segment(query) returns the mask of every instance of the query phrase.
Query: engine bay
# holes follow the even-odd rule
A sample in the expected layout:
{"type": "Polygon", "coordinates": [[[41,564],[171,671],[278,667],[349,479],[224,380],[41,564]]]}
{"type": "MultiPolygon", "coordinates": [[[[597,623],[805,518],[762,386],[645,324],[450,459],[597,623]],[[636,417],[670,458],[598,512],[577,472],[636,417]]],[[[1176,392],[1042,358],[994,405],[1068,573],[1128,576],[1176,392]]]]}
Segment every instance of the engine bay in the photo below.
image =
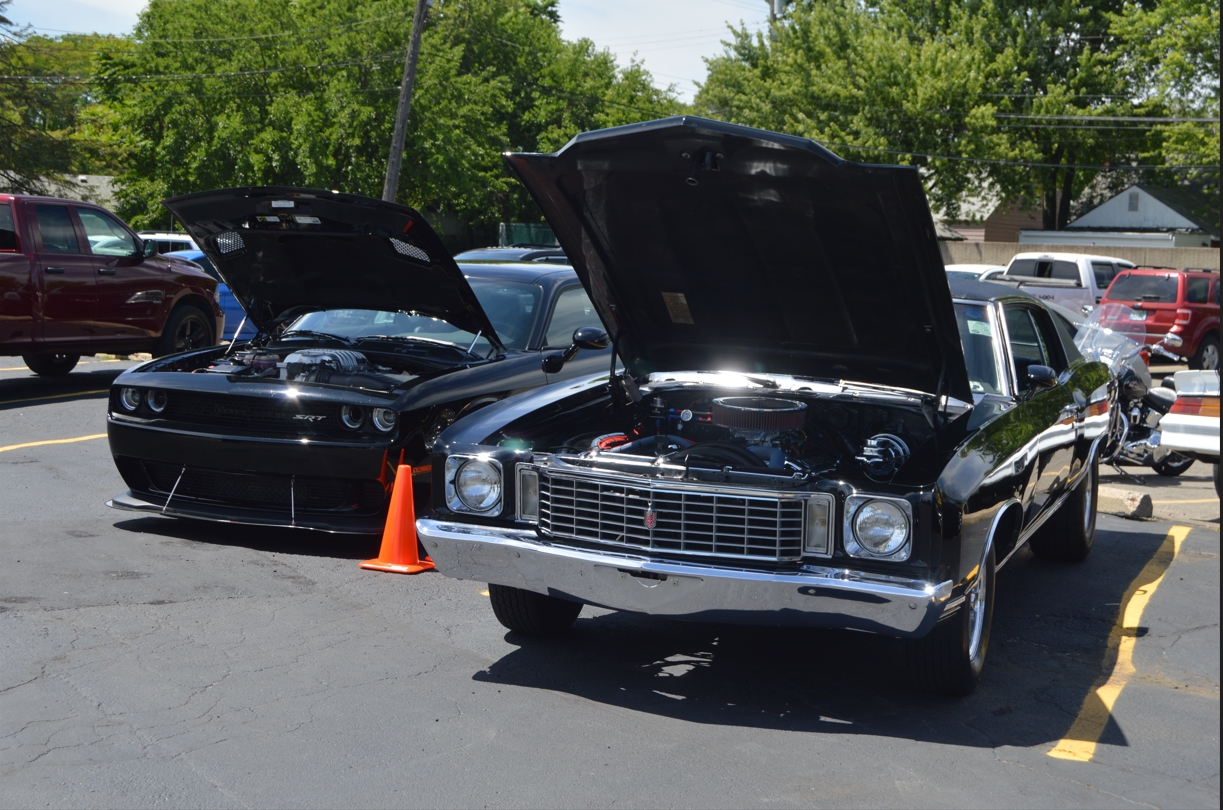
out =
{"type": "Polygon", "coordinates": [[[413,379],[416,375],[372,363],[364,353],[347,349],[327,349],[315,348],[293,349],[279,348],[250,348],[220,358],[206,366],[194,369],[195,373],[218,373],[237,378],[275,380],[290,382],[324,384],[384,391],[390,391],[413,379]]]}
{"type": "Polygon", "coordinates": [[[849,395],[830,396],[792,391],[761,393],[687,386],[643,391],[644,397],[632,407],[632,428],[622,431],[574,436],[564,440],[562,452],[577,455],[572,460],[583,465],[620,467],[640,473],[645,467],[677,469],[685,476],[704,477],[710,472],[725,476],[738,472],[804,481],[830,475],[886,482],[895,479],[913,455],[921,451],[936,434],[920,407],[911,401],[900,402],[849,395]]]}

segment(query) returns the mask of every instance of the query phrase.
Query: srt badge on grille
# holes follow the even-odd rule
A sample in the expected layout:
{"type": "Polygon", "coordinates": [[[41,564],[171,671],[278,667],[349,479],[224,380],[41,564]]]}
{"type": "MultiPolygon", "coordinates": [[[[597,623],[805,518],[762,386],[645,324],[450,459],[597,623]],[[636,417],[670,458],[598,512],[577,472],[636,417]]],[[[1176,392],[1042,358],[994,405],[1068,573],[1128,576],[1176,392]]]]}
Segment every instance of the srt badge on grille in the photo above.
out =
{"type": "Polygon", "coordinates": [[[652,507],[648,507],[644,515],[644,519],[643,521],[646,528],[651,529],[655,528],[657,521],[657,512],[652,507]]]}
{"type": "Polygon", "coordinates": [[[322,420],[326,418],[325,416],[321,415],[296,414],[293,418],[296,420],[304,420],[313,422],[322,420]]]}

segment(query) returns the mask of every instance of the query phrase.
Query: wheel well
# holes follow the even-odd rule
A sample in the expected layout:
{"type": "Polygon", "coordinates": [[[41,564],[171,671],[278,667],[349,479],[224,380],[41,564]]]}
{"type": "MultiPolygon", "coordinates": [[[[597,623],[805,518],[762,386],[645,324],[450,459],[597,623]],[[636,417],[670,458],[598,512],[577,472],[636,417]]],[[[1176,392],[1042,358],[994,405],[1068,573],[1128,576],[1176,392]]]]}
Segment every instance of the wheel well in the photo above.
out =
{"type": "MultiPolygon", "coordinates": [[[[167,323],[174,312],[185,305],[193,306],[202,311],[209,320],[210,329],[215,332],[216,328],[214,314],[208,301],[204,298],[198,295],[192,294],[188,294],[176,302],[170,313],[167,317],[167,323]]],[[[213,334],[214,341],[221,336],[213,334]]]]}
{"type": "Polygon", "coordinates": [[[996,520],[991,540],[995,553],[996,564],[1000,567],[1002,563],[1016,546],[1022,525],[1023,510],[1021,502],[1013,501],[1003,507],[1003,512],[996,520]]]}

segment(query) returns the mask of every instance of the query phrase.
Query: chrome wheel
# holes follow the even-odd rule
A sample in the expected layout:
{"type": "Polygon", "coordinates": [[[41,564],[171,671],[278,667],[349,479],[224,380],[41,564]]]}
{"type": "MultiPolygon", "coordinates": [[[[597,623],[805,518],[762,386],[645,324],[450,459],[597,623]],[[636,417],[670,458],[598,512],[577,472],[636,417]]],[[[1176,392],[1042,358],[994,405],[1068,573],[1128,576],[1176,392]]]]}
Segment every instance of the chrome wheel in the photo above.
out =
{"type": "Polygon", "coordinates": [[[976,660],[979,655],[986,617],[987,591],[988,586],[984,570],[982,570],[978,576],[976,581],[967,595],[970,625],[969,630],[970,634],[968,656],[970,661],[976,660]]]}
{"type": "Polygon", "coordinates": [[[1201,370],[1217,370],[1219,367],[1219,347],[1212,344],[1204,347],[1201,353],[1201,370]]]}
{"type": "Polygon", "coordinates": [[[1083,526],[1085,535],[1091,533],[1093,530],[1096,503],[1092,496],[1092,491],[1094,484],[1092,470],[1089,468],[1085,475],[1085,482],[1083,486],[1082,498],[1083,508],[1083,526]]]}

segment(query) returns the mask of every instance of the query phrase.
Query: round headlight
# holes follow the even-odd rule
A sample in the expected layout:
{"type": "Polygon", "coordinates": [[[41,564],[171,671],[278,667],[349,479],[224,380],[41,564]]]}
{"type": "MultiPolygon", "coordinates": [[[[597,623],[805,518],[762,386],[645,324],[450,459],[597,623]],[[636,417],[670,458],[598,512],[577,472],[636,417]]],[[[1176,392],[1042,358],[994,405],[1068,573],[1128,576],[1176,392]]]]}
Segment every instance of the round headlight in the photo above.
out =
{"type": "Polygon", "coordinates": [[[346,405],[341,408],[341,421],[345,427],[352,429],[358,429],[363,423],[365,414],[363,408],[359,406],[346,405]]]}
{"type": "Polygon", "coordinates": [[[135,411],[140,405],[142,401],[142,393],[140,389],[136,388],[124,387],[121,391],[119,399],[122,407],[129,411],[135,411]]]}
{"type": "Polygon", "coordinates": [[[373,424],[379,431],[388,432],[394,430],[397,422],[397,414],[394,410],[385,408],[376,408],[372,411],[371,420],[373,424]]]}
{"type": "Polygon", "coordinates": [[[149,409],[155,413],[162,413],[168,405],[168,395],[165,391],[159,390],[155,390],[148,393],[147,402],[149,409]]]}
{"type": "Polygon", "coordinates": [[[909,528],[906,516],[898,505],[885,501],[876,500],[868,502],[859,508],[854,518],[853,527],[854,536],[867,553],[878,556],[888,556],[899,550],[908,538],[909,528]]]}
{"type": "Polygon", "coordinates": [[[492,464],[478,459],[466,462],[458,471],[454,484],[455,493],[465,506],[475,512],[485,512],[492,508],[499,502],[501,490],[501,480],[500,473],[492,464]]]}

